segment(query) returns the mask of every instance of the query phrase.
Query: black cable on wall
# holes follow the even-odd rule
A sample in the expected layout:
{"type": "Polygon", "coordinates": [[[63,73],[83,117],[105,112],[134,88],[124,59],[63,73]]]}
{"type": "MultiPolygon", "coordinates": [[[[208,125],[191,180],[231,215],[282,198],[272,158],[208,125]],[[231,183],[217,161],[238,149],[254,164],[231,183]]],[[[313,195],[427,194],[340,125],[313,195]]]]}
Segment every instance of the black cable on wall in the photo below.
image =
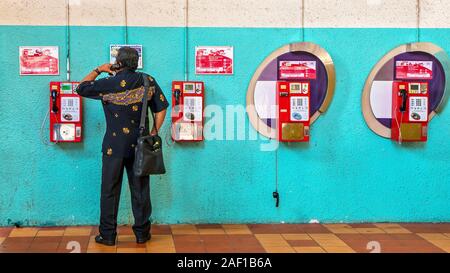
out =
{"type": "Polygon", "coordinates": [[[70,0],[66,0],[66,44],[67,51],[66,54],[66,65],[67,73],[66,80],[69,81],[70,81],[71,76],[70,63],[70,0]]]}
{"type": "Polygon", "coordinates": [[[301,30],[302,28],[301,37],[301,41],[304,42],[305,40],[305,0],[301,0],[301,30]]]}
{"type": "Polygon", "coordinates": [[[421,0],[417,0],[416,5],[417,19],[416,23],[417,27],[417,42],[420,42],[421,40],[421,0]]]}
{"type": "Polygon", "coordinates": [[[189,36],[189,15],[188,11],[189,7],[189,0],[185,0],[185,46],[184,50],[185,58],[185,68],[184,66],[185,81],[188,81],[189,79],[189,54],[188,56],[189,48],[189,40],[188,42],[189,36]]]}
{"type": "Polygon", "coordinates": [[[127,5],[127,0],[124,0],[124,9],[125,25],[125,32],[124,36],[125,44],[128,44],[128,22],[127,5]]]}

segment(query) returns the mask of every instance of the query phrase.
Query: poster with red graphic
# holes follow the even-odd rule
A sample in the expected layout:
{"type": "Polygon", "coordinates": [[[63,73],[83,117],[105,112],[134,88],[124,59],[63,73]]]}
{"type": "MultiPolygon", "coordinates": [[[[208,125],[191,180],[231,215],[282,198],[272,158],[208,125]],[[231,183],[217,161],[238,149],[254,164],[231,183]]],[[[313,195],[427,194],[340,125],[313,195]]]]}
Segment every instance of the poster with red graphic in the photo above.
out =
{"type": "Polygon", "coordinates": [[[284,60],[279,62],[279,80],[295,80],[312,79],[316,79],[316,61],[300,61],[284,60]]]}
{"type": "Polygon", "coordinates": [[[195,49],[195,57],[196,63],[195,68],[196,74],[217,74],[228,75],[233,74],[233,46],[196,46],[195,49]]]}
{"type": "Polygon", "coordinates": [[[411,61],[402,60],[396,61],[395,68],[396,74],[396,79],[425,79],[430,80],[433,76],[432,70],[433,62],[431,61],[411,61]]]}
{"type": "Polygon", "coordinates": [[[19,53],[20,75],[59,75],[59,57],[58,46],[19,46],[19,53]]]}

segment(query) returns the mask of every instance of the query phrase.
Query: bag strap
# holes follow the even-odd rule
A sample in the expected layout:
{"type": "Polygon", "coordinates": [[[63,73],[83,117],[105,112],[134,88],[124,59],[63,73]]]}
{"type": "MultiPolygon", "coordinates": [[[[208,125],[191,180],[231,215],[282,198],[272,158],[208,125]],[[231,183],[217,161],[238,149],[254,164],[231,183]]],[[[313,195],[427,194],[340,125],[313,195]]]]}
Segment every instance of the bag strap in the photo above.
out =
{"type": "MultiPolygon", "coordinates": [[[[139,128],[140,136],[143,136],[145,129],[146,124],[145,123],[147,113],[148,103],[148,97],[149,87],[150,83],[149,82],[148,75],[144,73],[140,73],[143,78],[144,85],[143,104],[141,112],[140,126],[139,128]]],[[[156,135],[158,135],[158,130],[156,125],[154,113],[150,110],[153,120],[154,127],[156,131],[156,135]]]]}

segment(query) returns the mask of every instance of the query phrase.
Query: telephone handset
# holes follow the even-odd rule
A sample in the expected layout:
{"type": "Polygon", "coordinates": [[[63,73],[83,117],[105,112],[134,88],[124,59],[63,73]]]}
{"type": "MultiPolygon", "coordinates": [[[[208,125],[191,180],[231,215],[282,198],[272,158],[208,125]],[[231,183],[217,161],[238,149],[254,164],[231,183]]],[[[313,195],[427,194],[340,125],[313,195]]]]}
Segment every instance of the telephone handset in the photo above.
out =
{"type": "Polygon", "coordinates": [[[400,112],[404,112],[406,111],[407,99],[407,93],[406,89],[401,89],[400,92],[400,96],[402,97],[402,101],[400,109],[400,112]]]}
{"type": "Polygon", "coordinates": [[[117,63],[116,63],[112,65],[111,65],[110,69],[113,71],[119,70],[121,67],[121,65],[117,63]]]}
{"type": "Polygon", "coordinates": [[[273,192],[273,198],[275,199],[276,203],[276,207],[280,207],[279,206],[280,197],[278,191],[274,191],[276,192],[273,192]]]}
{"type": "Polygon", "coordinates": [[[180,104],[181,91],[180,89],[176,89],[174,92],[175,104],[175,112],[179,112],[180,104]]]}
{"type": "Polygon", "coordinates": [[[52,113],[58,113],[58,109],[59,110],[57,106],[57,97],[58,93],[57,90],[53,90],[51,91],[52,107],[52,113]]]}
{"type": "Polygon", "coordinates": [[[111,65],[110,70],[114,72],[114,73],[107,73],[111,76],[114,76],[115,74],[115,70],[116,71],[122,68],[122,67],[119,63],[115,63],[111,65]]]}

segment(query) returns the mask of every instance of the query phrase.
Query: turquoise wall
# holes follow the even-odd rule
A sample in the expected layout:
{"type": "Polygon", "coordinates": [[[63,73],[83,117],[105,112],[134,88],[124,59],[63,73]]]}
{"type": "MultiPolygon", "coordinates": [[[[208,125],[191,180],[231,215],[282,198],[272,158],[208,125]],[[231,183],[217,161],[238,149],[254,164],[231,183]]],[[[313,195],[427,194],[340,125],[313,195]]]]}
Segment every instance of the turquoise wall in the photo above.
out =
{"type": "MultiPolygon", "coordinates": [[[[386,52],[401,44],[417,41],[417,29],[305,29],[305,40],[319,44],[329,52],[335,62],[337,77],[335,97],[327,112],[313,125],[311,143],[298,145],[280,145],[278,152],[278,172],[275,168],[276,152],[262,152],[259,147],[268,140],[207,141],[197,144],[177,144],[164,147],[167,175],[152,177],[153,222],[164,223],[307,222],[314,218],[322,222],[409,221],[450,221],[450,112],[447,108],[431,122],[429,140],[425,145],[400,146],[376,135],[365,125],[360,108],[362,87],[372,67],[386,52]],[[272,194],[277,176],[281,201],[280,208],[275,208],[272,194]]],[[[65,79],[66,27],[0,26],[0,59],[2,66],[0,76],[0,136],[0,225],[9,225],[16,222],[26,225],[68,225],[97,224],[99,215],[101,142],[105,127],[103,113],[99,101],[84,100],[84,143],[47,146],[40,142],[40,127],[48,108],[48,82],[65,79]],[[19,76],[18,49],[19,45],[59,45],[61,76],[19,76]]],[[[234,45],[235,74],[231,76],[197,76],[190,72],[190,80],[205,80],[207,91],[206,104],[227,105],[244,105],[248,83],[259,63],[272,51],[283,45],[300,40],[301,31],[297,29],[261,28],[189,28],[189,62],[192,71],[194,45],[234,45]]],[[[128,31],[129,43],[144,44],[144,70],[153,75],[169,97],[171,80],[184,78],[184,29],[132,27],[128,31]]],[[[72,80],[78,80],[99,64],[108,62],[108,44],[124,42],[124,27],[71,27],[71,58],[72,80]]],[[[421,40],[433,42],[450,52],[450,29],[422,29],[421,40]]],[[[124,182],[119,219],[121,223],[132,223],[129,189],[124,182]]],[[[163,131],[167,136],[169,122],[167,118],[163,131]]],[[[48,138],[47,122],[44,136],[48,138]]]]}

